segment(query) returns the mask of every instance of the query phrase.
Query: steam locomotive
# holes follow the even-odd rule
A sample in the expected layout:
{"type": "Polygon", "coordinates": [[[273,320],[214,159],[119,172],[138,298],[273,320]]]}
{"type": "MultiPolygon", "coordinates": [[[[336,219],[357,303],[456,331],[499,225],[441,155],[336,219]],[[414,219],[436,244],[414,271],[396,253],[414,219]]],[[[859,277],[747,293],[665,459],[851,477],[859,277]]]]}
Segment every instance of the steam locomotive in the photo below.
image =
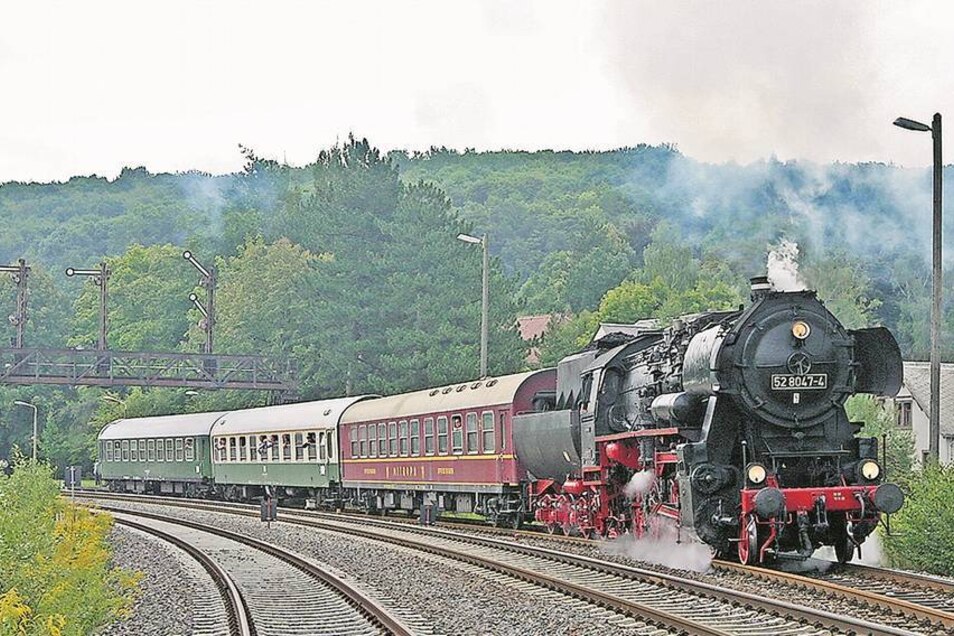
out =
{"type": "Polygon", "coordinates": [[[706,312],[682,317],[664,327],[648,320],[596,340],[590,348],[561,360],[559,367],[381,397],[368,395],[235,411],[124,419],[108,424],[99,435],[100,471],[111,489],[249,500],[268,495],[337,508],[352,506],[370,512],[434,510],[483,513],[492,523],[518,526],[531,517],[549,530],[612,537],[627,533],[643,536],[668,532],[697,537],[721,553],[749,564],[787,556],[806,557],[821,545],[833,545],[839,560],[848,561],[885,513],[895,513],[904,503],[900,488],[884,480],[876,439],[858,438],[859,425],[848,420],[844,404],[851,394],[895,395],[901,385],[902,366],[898,344],[885,328],[846,330],[811,291],[779,292],[763,278],[753,279],[751,305],[738,311],[706,312]]]}
{"type": "Polygon", "coordinates": [[[763,562],[781,557],[805,558],[822,545],[832,545],[839,561],[849,561],[884,513],[894,513],[903,505],[903,494],[895,484],[884,483],[877,439],[856,437],[861,425],[848,420],[844,402],[854,393],[894,396],[901,386],[902,364],[898,343],[885,328],[846,330],[811,291],[779,292],[763,276],[752,280],[751,305],[738,311],[707,312],[681,317],[663,329],[649,323],[631,333],[605,336],[589,349],[559,362],[556,392],[537,401],[539,411],[514,418],[516,452],[535,479],[529,487],[534,517],[552,531],[573,526],[585,534],[614,535],[629,531],[639,536],[672,530],[697,537],[725,556],[736,555],[742,563],[763,562]]]}

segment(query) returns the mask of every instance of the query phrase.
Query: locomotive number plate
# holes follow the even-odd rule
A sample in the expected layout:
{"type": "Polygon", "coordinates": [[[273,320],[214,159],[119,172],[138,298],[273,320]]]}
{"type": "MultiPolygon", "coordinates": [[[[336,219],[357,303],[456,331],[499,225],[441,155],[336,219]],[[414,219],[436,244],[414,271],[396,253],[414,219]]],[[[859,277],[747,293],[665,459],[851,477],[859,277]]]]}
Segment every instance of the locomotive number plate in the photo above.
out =
{"type": "Polygon", "coordinates": [[[827,389],[828,374],[806,374],[802,375],[786,374],[773,374],[771,377],[771,386],[773,390],[820,390],[827,389]]]}

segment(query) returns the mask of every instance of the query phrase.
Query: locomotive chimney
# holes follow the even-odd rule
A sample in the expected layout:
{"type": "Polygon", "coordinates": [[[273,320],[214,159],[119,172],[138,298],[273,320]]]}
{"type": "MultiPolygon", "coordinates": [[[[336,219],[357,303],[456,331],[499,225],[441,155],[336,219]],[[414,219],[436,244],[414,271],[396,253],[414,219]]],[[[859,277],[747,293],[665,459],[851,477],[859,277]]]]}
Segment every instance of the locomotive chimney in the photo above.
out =
{"type": "Polygon", "coordinates": [[[758,276],[750,279],[751,289],[750,297],[752,302],[755,302],[763,298],[775,289],[767,276],[758,276]]]}

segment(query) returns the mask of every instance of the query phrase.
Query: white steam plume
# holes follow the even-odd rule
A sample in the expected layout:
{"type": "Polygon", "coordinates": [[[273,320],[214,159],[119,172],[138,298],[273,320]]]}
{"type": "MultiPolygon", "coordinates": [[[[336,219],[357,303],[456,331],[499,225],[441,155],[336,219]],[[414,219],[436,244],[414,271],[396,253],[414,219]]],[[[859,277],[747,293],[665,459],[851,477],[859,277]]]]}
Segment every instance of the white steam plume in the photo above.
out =
{"type": "Polygon", "coordinates": [[[771,249],[768,255],[768,278],[777,291],[799,291],[807,288],[799,275],[797,258],[799,251],[796,243],[783,239],[779,245],[771,249]]]}
{"type": "Polygon", "coordinates": [[[652,470],[645,470],[634,474],[629,481],[623,488],[624,495],[629,499],[648,493],[652,488],[655,478],[654,474],[652,470]]]}
{"type": "Polygon", "coordinates": [[[624,535],[611,542],[604,544],[603,548],[607,553],[626,557],[636,560],[672,568],[701,572],[707,571],[710,567],[712,559],[712,551],[708,546],[688,538],[684,532],[680,539],[675,527],[668,524],[665,520],[661,520],[662,525],[654,536],[647,536],[638,539],[631,535],[624,535]]]}

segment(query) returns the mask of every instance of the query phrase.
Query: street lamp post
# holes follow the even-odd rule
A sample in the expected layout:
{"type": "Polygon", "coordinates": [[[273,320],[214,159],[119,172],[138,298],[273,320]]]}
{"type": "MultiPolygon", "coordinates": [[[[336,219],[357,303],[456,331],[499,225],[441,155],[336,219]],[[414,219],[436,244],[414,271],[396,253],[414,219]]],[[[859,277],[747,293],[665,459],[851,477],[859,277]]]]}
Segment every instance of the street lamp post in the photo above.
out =
{"type": "Polygon", "coordinates": [[[893,123],[901,128],[921,132],[931,132],[933,141],[933,229],[932,252],[932,281],[933,285],[931,323],[929,443],[929,456],[935,463],[939,461],[940,429],[940,344],[942,289],[942,121],[940,113],[935,113],[931,126],[905,118],[897,118],[893,123]]]}
{"type": "Polygon", "coordinates": [[[457,239],[467,243],[482,245],[482,300],[480,346],[480,378],[487,377],[488,357],[489,323],[489,261],[488,238],[486,233],[480,238],[461,233],[457,235],[457,239]]]}
{"type": "Polygon", "coordinates": [[[32,457],[35,463],[37,459],[37,436],[38,432],[37,425],[37,416],[38,408],[34,404],[17,400],[13,404],[33,409],[33,424],[32,447],[32,457]]]}
{"type": "Polygon", "coordinates": [[[122,400],[112,395],[108,394],[105,394],[100,397],[104,400],[118,405],[121,407],[124,420],[126,417],[127,411],[127,407],[126,403],[122,400]]]}

